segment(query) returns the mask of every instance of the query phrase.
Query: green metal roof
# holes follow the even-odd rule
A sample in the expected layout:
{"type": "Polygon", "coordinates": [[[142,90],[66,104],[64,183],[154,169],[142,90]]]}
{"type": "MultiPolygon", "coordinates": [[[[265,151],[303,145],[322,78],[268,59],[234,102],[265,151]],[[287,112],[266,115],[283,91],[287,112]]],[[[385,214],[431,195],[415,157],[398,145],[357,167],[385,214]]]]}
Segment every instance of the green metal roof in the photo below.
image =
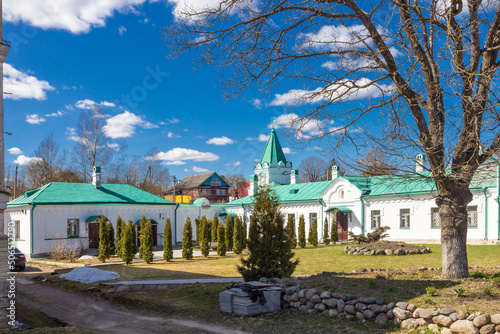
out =
{"type": "Polygon", "coordinates": [[[326,210],[325,211],[325,212],[329,212],[334,210],[336,209],[343,212],[351,212],[353,211],[349,208],[344,206],[336,206],[334,207],[330,207],[326,210]]]}
{"type": "Polygon", "coordinates": [[[156,205],[175,205],[174,203],[152,194],[127,184],[102,184],[102,186],[97,188],[90,183],[80,183],[52,182],[37,189],[26,192],[25,194],[9,202],[6,206],[10,207],[35,204],[35,205],[52,204],[66,205],[87,204],[92,204],[101,205],[105,204],[156,205]]]}
{"type": "Polygon", "coordinates": [[[273,163],[277,163],[281,161],[285,163],[287,162],[281,146],[277,137],[276,132],[274,128],[272,128],[271,133],[267,142],[266,147],[260,161],[261,165],[265,162],[269,164],[275,162],[273,163]]]}
{"type": "MultiPolygon", "coordinates": [[[[85,222],[92,222],[97,220],[100,221],[101,215],[97,215],[95,216],[91,216],[85,220],[87,221],[85,222]]],[[[105,219],[106,221],[110,221],[109,220],[106,216],[105,219]]]]}
{"type": "MultiPolygon", "coordinates": [[[[326,188],[333,182],[331,181],[326,181],[283,185],[279,185],[270,187],[272,191],[276,194],[280,202],[293,202],[316,201],[321,198],[321,195],[326,188]]],[[[232,206],[249,205],[253,204],[253,196],[247,196],[228,203],[224,206],[232,206]]]]}
{"type": "Polygon", "coordinates": [[[231,212],[223,211],[221,212],[220,212],[218,216],[224,216],[228,215],[232,217],[236,217],[236,214],[231,212]]]}

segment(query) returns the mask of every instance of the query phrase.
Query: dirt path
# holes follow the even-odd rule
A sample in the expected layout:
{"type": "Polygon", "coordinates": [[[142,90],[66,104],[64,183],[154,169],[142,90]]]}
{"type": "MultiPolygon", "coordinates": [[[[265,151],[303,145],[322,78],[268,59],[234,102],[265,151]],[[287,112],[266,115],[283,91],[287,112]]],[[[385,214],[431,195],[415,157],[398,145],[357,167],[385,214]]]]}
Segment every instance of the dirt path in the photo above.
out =
{"type": "Polygon", "coordinates": [[[136,334],[147,333],[234,333],[247,334],[238,330],[174,318],[148,317],[118,306],[102,301],[98,301],[91,298],[66,292],[56,288],[39,284],[18,275],[17,280],[18,295],[16,297],[17,301],[29,308],[40,310],[49,316],[71,326],[88,328],[110,333],[132,333],[136,334]]]}

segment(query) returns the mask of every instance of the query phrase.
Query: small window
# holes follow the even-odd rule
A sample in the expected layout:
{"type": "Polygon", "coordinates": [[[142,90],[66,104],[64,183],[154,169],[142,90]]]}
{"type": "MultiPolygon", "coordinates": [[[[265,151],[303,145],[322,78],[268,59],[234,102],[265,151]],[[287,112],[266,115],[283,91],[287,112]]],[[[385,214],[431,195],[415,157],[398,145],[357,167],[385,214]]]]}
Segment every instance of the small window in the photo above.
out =
{"type": "Polygon", "coordinates": [[[16,220],[14,221],[15,225],[15,239],[20,239],[20,221],[18,220],[16,220]]]}
{"type": "Polygon", "coordinates": [[[79,219],[68,219],[67,222],[67,237],[78,237],[79,235],[79,219]]]}
{"type": "Polygon", "coordinates": [[[225,191],[224,189],[221,189],[217,190],[217,195],[219,196],[223,196],[225,195],[225,191]]]}
{"type": "Polygon", "coordinates": [[[410,209],[400,209],[400,228],[410,228],[410,209]]]}
{"type": "Polygon", "coordinates": [[[439,209],[437,208],[431,208],[431,228],[440,228],[441,226],[439,213],[439,209]]]}
{"type": "Polygon", "coordinates": [[[380,210],[372,210],[371,213],[371,228],[374,229],[381,226],[381,217],[380,210]]]}
{"type": "Polygon", "coordinates": [[[467,227],[478,227],[478,223],[477,206],[471,206],[467,207],[467,227]]]}

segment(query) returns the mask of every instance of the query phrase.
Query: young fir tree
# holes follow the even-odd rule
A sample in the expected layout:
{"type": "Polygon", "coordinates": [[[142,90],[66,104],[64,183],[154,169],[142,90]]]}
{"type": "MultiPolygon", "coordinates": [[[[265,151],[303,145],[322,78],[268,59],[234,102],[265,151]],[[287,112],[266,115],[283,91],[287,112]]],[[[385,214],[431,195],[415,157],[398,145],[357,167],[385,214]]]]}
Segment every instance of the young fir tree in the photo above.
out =
{"type": "Polygon", "coordinates": [[[117,256],[122,257],[121,253],[122,249],[122,244],[121,239],[123,238],[123,234],[125,226],[125,222],[123,220],[120,215],[119,215],[116,222],[116,246],[115,253],[117,256]]]}
{"type": "Polygon", "coordinates": [[[195,225],[196,241],[196,245],[200,245],[201,240],[200,235],[201,237],[201,220],[197,217],[193,220],[195,221],[195,225]]]}
{"type": "Polygon", "coordinates": [[[102,216],[101,214],[100,220],[99,239],[98,254],[98,258],[101,262],[105,262],[106,259],[110,257],[108,255],[109,253],[108,249],[109,245],[109,230],[107,224],[106,219],[103,214],[102,216]]]}
{"type": "Polygon", "coordinates": [[[334,245],[338,240],[338,234],[336,220],[332,220],[331,235],[331,241],[334,245]]]}
{"type": "Polygon", "coordinates": [[[142,254],[142,256],[143,260],[147,263],[151,263],[153,260],[153,236],[152,225],[151,223],[148,219],[141,228],[140,241],[140,254],[142,254]]]}
{"type": "Polygon", "coordinates": [[[234,228],[233,222],[231,217],[228,215],[226,215],[225,220],[225,233],[226,247],[227,251],[231,251],[233,250],[234,232],[233,228],[234,228]]]}
{"type": "Polygon", "coordinates": [[[328,220],[325,216],[324,225],[323,242],[325,245],[329,245],[330,243],[330,238],[329,231],[328,220]]]}
{"type": "Polygon", "coordinates": [[[133,220],[131,219],[129,219],[128,224],[129,227],[130,225],[130,232],[132,237],[132,241],[133,255],[134,255],[134,257],[137,252],[137,240],[136,225],[135,225],[133,220]]]}
{"type": "Polygon", "coordinates": [[[241,221],[237,215],[234,220],[234,239],[233,250],[235,254],[239,254],[242,252],[243,246],[243,230],[242,232],[243,227],[241,221]]]}
{"type": "Polygon", "coordinates": [[[301,215],[299,219],[298,234],[298,244],[301,248],[305,248],[306,247],[306,243],[305,224],[305,220],[303,215],[301,215]]]}
{"type": "Polygon", "coordinates": [[[287,229],[287,234],[290,239],[292,243],[292,248],[295,248],[297,244],[296,235],[295,222],[294,215],[289,215],[288,217],[287,226],[286,231],[287,229]]]}
{"type": "Polygon", "coordinates": [[[238,266],[238,270],[243,277],[245,281],[259,280],[262,277],[278,277],[276,278],[290,277],[298,263],[298,260],[292,261],[293,254],[291,242],[285,231],[284,218],[280,211],[280,207],[276,195],[272,194],[269,189],[258,191],[254,198],[255,203],[253,210],[248,242],[249,256],[241,259],[242,265],[238,266]]]}
{"type": "Polygon", "coordinates": [[[218,242],[218,233],[219,219],[217,213],[215,213],[212,222],[211,229],[211,233],[212,239],[211,237],[211,242],[218,242]]]}
{"type": "Polygon", "coordinates": [[[115,254],[115,235],[113,226],[112,222],[108,221],[107,223],[108,235],[107,234],[108,237],[107,258],[109,258],[112,256],[111,255],[115,254]]]}
{"type": "Polygon", "coordinates": [[[226,254],[225,232],[225,230],[222,224],[223,223],[219,223],[218,230],[218,235],[217,254],[220,256],[225,256],[226,254]]]}
{"type": "Polygon", "coordinates": [[[171,226],[170,217],[168,217],[166,221],[163,238],[163,248],[164,252],[163,256],[164,260],[169,261],[173,259],[173,255],[172,234],[172,230],[171,226]]]}
{"type": "Polygon", "coordinates": [[[243,246],[242,244],[243,249],[246,249],[247,247],[247,223],[245,222],[244,217],[239,219],[242,221],[242,226],[243,236],[242,241],[243,239],[243,246]]]}
{"type": "Polygon", "coordinates": [[[318,245],[318,239],[317,224],[317,220],[318,219],[314,218],[311,224],[309,232],[308,239],[309,242],[312,246],[317,247],[318,245]]]}
{"type": "Polygon", "coordinates": [[[204,217],[201,222],[201,228],[202,232],[201,239],[201,243],[200,248],[201,246],[201,252],[204,257],[208,257],[210,249],[209,244],[209,236],[211,232],[211,225],[208,220],[204,217]]]}
{"type": "Polygon", "coordinates": [[[141,217],[139,227],[139,258],[144,259],[144,255],[142,251],[144,248],[140,247],[142,246],[142,237],[145,226],[147,222],[146,216],[143,214],[141,217]]]}
{"type": "Polygon", "coordinates": [[[129,223],[123,227],[121,240],[120,241],[121,244],[120,249],[121,249],[120,256],[123,261],[128,265],[132,262],[135,252],[134,244],[133,242],[135,235],[135,231],[134,225],[129,223]]]}
{"type": "Polygon", "coordinates": [[[187,217],[184,226],[183,232],[182,249],[182,257],[186,259],[192,259],[193,257],[192,242],[192,230],[191,221],[188,215],[187,217]]]}

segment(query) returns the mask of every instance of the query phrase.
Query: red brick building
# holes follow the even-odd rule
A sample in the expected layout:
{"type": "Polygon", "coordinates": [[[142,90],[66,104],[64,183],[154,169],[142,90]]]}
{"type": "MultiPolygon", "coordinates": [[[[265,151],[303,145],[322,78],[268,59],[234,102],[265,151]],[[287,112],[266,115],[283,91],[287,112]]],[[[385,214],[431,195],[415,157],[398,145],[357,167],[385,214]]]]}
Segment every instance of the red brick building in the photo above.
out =
{"type": "MultiPolygon", "coordinates": [[[[223,203],[228,202],[229,198],[228,191],[230,187],[216,172],[211,172],[202,174],[189,176],[180,181],[175,187],[175,191],[176,195],[182,195],[191,196],[193,201],[201,197],[207,198],[212,203],[223,203]]],[[[167,193],[167,195],[172,195],[173,191],[172,187],[167,193]]]]}

